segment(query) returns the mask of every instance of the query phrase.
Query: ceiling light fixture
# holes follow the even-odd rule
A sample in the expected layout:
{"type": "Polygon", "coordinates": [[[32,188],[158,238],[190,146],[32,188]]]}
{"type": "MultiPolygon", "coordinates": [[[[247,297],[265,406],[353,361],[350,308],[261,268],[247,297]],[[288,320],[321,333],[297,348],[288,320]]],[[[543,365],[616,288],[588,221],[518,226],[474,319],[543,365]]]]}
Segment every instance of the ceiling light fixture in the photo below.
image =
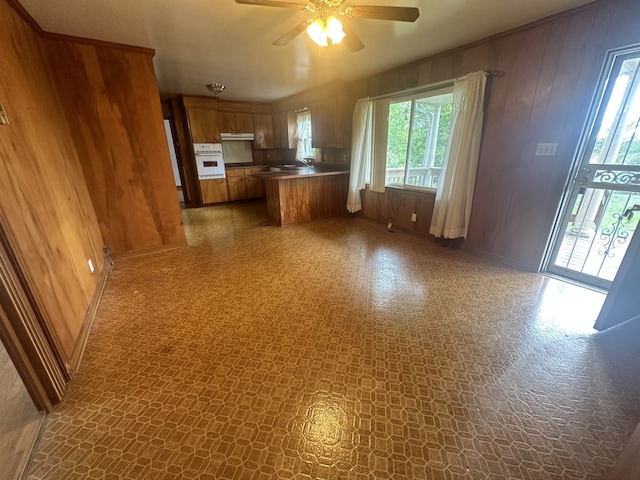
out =
{"type": "Polygon", "coordinates": [[[216,97],[226,89],[225,85],[220,83],[210,83],[212,84],[207,84],[206,86],[216,97]]]}
{"type": "Polygon", "coordinates": [[[330,16],[327,18],[318,17],[308,26],[306,30],[309,37],[319,46],[326,46],[340,43],[346,35],[343,30],[342,23],[334,16],[330,16]]]}

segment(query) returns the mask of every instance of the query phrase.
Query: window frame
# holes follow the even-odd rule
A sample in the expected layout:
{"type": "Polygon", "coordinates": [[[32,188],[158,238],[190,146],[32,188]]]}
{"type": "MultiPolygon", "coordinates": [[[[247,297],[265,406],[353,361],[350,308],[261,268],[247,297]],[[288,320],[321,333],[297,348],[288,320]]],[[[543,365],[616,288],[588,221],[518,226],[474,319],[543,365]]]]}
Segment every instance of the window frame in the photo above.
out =
{"type": "MultiPolygon", "coordinates": [[[[387,152],[385,152],[385,188],[392,188],[412,190],[423,192],[435,193],[438,187],[415,185],[407,183],[410,170],[411,141],[413,132],[415,103],[419,100],[446,95],[451,95],[451,101],[441,105],[451,104],[453,110],[453,99],[454,83],[450,82],[415,92],[396,95],[390,97],[388,123],[390,126],[391,108],[393,104],[411,101],[410,112],[410,118],[407,135],[407,147],[405,153],[403,179],[402,183],[388,183],[386,179],[388,170],[388,156],[389,140],[387,137],[387,152]]],[[[442,167],[439,180],[440,181],[445,172],[445,168],[442,167]]],[[[425,147],[429,146],[428,142],[425,147]]]]}
{"type": "Polygon", "coordinates": [[[316,158],[316,148],[313,147],[313,132],[311,111],[308,109],[296,112],[296,136],[298,145],[302,144],[302,148],[298,147],[296,149],[296,153],[295,157],[296,161],[304,162],[308,158],[316,158]],[[306,123],[305,130],[308,134],[308,136],[301,137],[298,135],[301,129],[299,120],[302,115],[309,116],[308,120],[305,120],[306,123]],[[310,153],[306,157],[304,153],[310,153]],[[308,146],[308,149],[303,147],[308,146]]]}

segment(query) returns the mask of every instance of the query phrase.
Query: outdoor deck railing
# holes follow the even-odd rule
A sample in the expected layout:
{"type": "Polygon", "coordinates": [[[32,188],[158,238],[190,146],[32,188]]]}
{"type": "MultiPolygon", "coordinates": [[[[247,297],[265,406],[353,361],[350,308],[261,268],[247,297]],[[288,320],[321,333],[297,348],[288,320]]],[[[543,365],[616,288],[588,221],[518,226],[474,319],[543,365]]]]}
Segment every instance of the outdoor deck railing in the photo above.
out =
{"type": "MultiPolygon", "coordinates": [[[[417,168],[410,168],[407,183],[409,185],[422,186],[436,189],[442,168],[440,167],[421,167],[417,168]]],[[[405,169],[403,168],[386,169],[386,184],[404,184],[404,177],[405,169]]]]}

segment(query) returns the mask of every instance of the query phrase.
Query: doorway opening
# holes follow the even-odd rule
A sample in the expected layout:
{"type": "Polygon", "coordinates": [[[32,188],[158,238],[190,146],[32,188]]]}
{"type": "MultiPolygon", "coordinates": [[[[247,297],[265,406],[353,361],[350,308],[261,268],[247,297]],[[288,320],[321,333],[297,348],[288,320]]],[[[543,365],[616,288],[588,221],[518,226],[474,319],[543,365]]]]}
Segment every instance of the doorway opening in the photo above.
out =
{"type": "Polygon", "coordinates": [[[169,119],[164,119],[164,126],[169,150],[173,173],[175,183],[179,202],[181,207],[184,207],[185,201],[185,197],[183,189],[183,185],[178,157],[176,150],[175,145],[171,122],[169,119]]]}
{"type": "Polygon", "coordinates": [[[636,47],[613,52],[608,55],[589,119],[589,124],[584,133],[576,167],[550,245],[545,271],[558,276],[602,289],[608,289],[616,275],[631,239],[637,228],[640,217],[640,47],[636,47]]]}

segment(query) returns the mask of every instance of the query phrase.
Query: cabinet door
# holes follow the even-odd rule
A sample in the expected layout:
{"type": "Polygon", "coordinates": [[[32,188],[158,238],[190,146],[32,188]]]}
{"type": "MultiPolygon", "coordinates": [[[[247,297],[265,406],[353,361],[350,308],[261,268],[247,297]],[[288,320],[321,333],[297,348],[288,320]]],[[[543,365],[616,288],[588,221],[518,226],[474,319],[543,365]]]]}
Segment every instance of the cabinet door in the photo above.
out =
{"type": "Polygon", "coordinates": [[[338,96],[336,100],[337,115],[336,118],[336,142],[335,147],[340,148],[351,148],[352,130],[353,112],[354,104],[352,99],[347,96],[338,96]]]}
{"type": "Polygon", "coordinates": [[[350,99],[346,96],[330,97],[311,105],[312,125],[312,143],[314,148],[350,148],[351,144],[351,128],[353,109],[353,105],[350,99]]]}
{"type": "Polygon", "coordinates": [[[287,112],[280,112],[273,115],[273,138],[274,148],[289,148],[288,136],[287,112]]]}
{"type": "Polygon", "coordinates": [[[229,194],[227,186],[227,179],[214,179],[200,180],[201,202],[205,204],[224,202],[229,200],[229,194]]]}
{"type": "Polygon", "coordinates": [[[316,102],[311,104],[310,108],[311,116],[312,138],[312,148],[323,148],[325,141],[325,130],[323,126],[324,119],[324,115],[322,102],[316,102]]]}
{"type": "Polygon", "coordinates": [[[223,133],[230,133],[237,132],[236,117],[235,113],[231,112],[220,111],[218,114],[219,131],[223,133]]]}
{"type": "Polygon", "coordinates": [[[232,176],[227,178],[228,183],[229,195],[229,199],[233,201],[234,200],[246,199],[247,197],[246,185],[245,176],[244,175],[240,176],[232,176]]]}
{"type": "Polygon", "coordinates": [[[334,96],[333,98],[326,99],[321,102],[321,112],[322,116],[321,121],[321,127],[323,130],[323,143],[322,147],[337,147],[337,119],[338,113],[337,104],[337,100],[334,96]]]}
{"type": "Polygon", "coordinates": [[[217,111],[213,109],[201,108],[189,108],[187,111],[187,117],[189,129],[191,136],[192,143],[216,143],[220,141],[220,131],[218,127],[218,118],[217,111]]]}
{"type": "Polygon", "coordinates": [[[266,170],[263,168],[255,168],[253,169],[245,169],[245,171],[247,198],[260,198],[265,196],[264,180],[259,178],[253,177],[251,174],[261,172],[266,170]]]}
{"type": "Polygon", "coordinates": [[[335,97],[312,103],[311,110],[312,134],[312,146],[315,148],[336,147],[336,123],[337,105],[335,97]]]}
{"type": "Polygon", "coordinates": [[[263,149],[274,148],[273,131],[273,120],[271,115],[267,114],[254,114],[253,118],[254,128],[254,147],[258,149],[263,149]]]}
{"type": "Polygon", "coordinates": [[[236,120],[236,124],[237,132],[244,133],[250,133],[254,131],[253,118],[250,113],[235,113],[236,120]]]}

